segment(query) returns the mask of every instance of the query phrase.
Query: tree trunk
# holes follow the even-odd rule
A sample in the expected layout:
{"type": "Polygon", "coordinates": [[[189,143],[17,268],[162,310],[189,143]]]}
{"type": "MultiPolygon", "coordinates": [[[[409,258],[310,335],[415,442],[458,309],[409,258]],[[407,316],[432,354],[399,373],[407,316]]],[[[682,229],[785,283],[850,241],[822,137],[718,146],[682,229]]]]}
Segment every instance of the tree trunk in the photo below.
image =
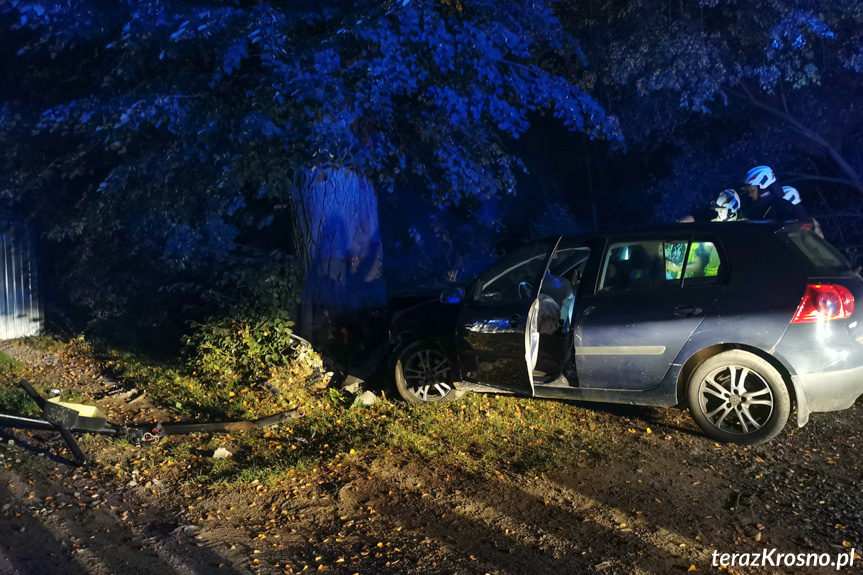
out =
{"type": "Polygon", "coordinates": [[[348,311],[368,307],[383,306],[386,302],[386,289],[382,275],[383,253],[379,230],[377,197],[370,181],[348,169],[315,168],[299,172],[295,178],[292,193],[297,247],[303,259],[304,271],[304,292],[302,298],[302,310],[299,324],[301,333],[306,336],[315,336],[315,331],[325,326],[326,318],[348,311]]]}

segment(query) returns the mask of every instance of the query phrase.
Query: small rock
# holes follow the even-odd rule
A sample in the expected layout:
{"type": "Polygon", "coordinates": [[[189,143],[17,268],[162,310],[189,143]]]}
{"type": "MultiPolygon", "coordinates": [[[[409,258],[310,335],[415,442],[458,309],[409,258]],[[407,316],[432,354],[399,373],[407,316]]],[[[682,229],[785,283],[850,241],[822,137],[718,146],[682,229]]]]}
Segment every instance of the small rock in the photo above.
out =
{"type": "Polygon", "coordinates": [[[11,508],[11,504],[7,503],[8,504],[4,504],[1,509],[2,509],[3,512],[7,511],[11,508]]]}
{"type": "Polygon", "coordinates": [[[216,459],[225,459],[231,457],[232,453],[228,450],[223,447],[219,447],[221,448],[216,449],[212,457],[216,459]]]}
{"type": "Polygon", "coordinates": [[[361,405],[368,406],[373,405],[377,400],[377,398],[371,391],[367,391],[359,396],[358,400],[361,405]]]}
{"type": "Polygon", "coordinates": [[[194,535],[200,531],[200,527],[193,525],[181,525],[173,530],[171,533],[173,535],[178,535],[182,534],[189,535],[194,535]]]}
{"type": "Polygon", "coordinates": [[[348,375],[344,381],[341,386],[341,391],[346,391],[350,393],[355,394],[360,390],[364,380],[352,375],[348,375]]]}

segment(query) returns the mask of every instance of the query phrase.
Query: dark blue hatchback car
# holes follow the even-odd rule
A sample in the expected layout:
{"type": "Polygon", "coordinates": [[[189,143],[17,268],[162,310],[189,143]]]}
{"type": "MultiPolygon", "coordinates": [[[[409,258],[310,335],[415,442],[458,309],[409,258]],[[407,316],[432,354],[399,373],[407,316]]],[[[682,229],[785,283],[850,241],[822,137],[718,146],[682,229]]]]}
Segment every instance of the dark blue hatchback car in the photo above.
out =
{"type": "Polygon", "coordinates": [[[711,438],[745,444],[763,443],[781,432],[796,405],[797,425],[805,425],[810,413],[848,409],[863,392],[863,310],[854,307],[863,294],[863,279],[831,245],[802,226],[741,222],[678,225],[554,240],[522,248],[501,258],[465,287],[447,289],[438,300],[405,299],[397,302],[391,325],[392,360],[397,388],[404,400],[414,403],[454,400],[467,391],[504,392],[536,397],[659,406],[687,403],[696,422],[711,438]]]}

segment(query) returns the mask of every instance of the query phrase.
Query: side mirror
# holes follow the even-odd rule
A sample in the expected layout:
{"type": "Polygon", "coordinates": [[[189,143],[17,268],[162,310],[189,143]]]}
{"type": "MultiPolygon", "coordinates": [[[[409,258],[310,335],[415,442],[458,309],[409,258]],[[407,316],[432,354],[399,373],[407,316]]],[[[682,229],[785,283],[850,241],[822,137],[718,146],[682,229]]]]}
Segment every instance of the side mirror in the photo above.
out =
{"type": "Polygon", "coordinates": [[[440,299],[441,303],[448,304],[454,304],[461,303],[464,299],[464,289],[461,287],[452,287],[444,290],[441,294],[440,299]]]}

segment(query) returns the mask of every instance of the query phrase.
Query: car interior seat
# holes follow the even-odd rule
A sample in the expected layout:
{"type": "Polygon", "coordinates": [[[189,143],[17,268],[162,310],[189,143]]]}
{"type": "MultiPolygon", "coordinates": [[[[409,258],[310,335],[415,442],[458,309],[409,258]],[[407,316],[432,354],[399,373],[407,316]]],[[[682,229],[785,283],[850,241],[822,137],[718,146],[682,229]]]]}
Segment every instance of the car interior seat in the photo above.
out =
{"type": "Polygon", "coordinates": [[[651,258],[648,254],[643,245],[637,244],[630,247],[630,256],[629,260],[630,266],[629,274],[630,286],[639,287],[652,282],[654,263],[655,258],[651,258]]]}

